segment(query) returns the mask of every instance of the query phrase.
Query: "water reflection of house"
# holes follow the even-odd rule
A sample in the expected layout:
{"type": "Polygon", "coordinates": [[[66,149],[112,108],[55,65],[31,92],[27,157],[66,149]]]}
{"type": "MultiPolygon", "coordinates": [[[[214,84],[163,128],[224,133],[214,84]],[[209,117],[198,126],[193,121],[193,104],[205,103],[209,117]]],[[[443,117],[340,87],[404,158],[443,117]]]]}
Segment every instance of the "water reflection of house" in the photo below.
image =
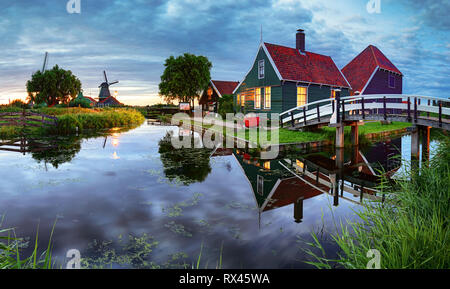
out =
{"type": "Polygon", "coordinates": [[[232,95],[234,90],[240,82],[230,81],[225,81],[211,80],[209,85],[207,89],[205,90],[200,98],[199,103],[202,107],[203,111],[218,112],[218,100],[225,95],[232,95]]]}
{"type": "Polygon", "coordinates": [[[324,192],[320,190],[330,190],[322,184],[312,185],[314,180],[308,177],[304,180],[299,179],[280,165],[279,160],[275,160],[265,161],[254,158],[248,154],[237,150],[234,154],[238,162],[250,184],[260,213],[293,204],[294,210],[294,218],[295,222],[301,222],[303,218],[303,201],[319,195],[324,192]]]}

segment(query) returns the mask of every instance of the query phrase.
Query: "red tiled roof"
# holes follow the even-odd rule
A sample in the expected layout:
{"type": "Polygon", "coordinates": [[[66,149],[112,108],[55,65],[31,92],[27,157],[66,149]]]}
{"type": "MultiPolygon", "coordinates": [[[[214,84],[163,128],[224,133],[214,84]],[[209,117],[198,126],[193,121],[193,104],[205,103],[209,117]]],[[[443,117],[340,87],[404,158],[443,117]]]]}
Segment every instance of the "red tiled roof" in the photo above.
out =
{"type": "Polygon", "coordinates": [[[353,90],[362,92],[363,89],[369,80],[371,76],[377,67],[402,75],[402,74],[388,58],[376,47],[372,45],[370,45],[364,50],[342,69],[343,73],[352,86],[353,90]]]}
{"type": "MultiPolygon", "coordinates": [[[[323,193],[321,191],[316,189],[309,184],[297,178],[293,177],[288,179],[282,180],[278,187],[271,198],[273,202],[267,204],[263,211],[268,211],[273,209],[282,207],[296,202],[301,196],[305,199],[303,200],[310,199],[323,193]]],[[[321,189],[325,191],[329,191],[329,188],[322,184],[316,185],[321,189]]],[[[311,183],[315,183],[315,181],[308,177],[302,176],[311,183]]]]}
{"type": "Polygon", "coordinates": [[[305,55],[303,55],[296,49],[268,43],[264,43],[267,49],[283,79],[286,80],[302,81],[312,83],[343,87],[349,87],[349,85],[334,62],[331,57],[305,51],[305,55]]]}
{"type": "Polygon", "coordinates": [[[220,94],[222,96],[228,94],[233,94],[234,89],[238,86],[239,82],[229,81],[225,81],[211,80],[211,81],[216,88],[220,94]]]}
{"type": "Polygon", "coordinates": [[[99,101],[99,103],[103,103],[107,101],[109,99],[111,99],[118,104],[122,105],[122,103],[118,101],[115,97],[111,96],[108,96],[110,97],[104,99],[101,101],[99,101]]]}

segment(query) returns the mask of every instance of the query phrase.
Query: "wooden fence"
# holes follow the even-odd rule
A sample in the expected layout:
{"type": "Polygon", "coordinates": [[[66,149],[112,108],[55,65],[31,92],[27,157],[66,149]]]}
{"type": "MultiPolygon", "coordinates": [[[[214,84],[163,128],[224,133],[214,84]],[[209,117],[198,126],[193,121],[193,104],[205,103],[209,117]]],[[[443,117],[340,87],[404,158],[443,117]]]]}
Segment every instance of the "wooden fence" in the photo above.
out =
{"type": "Polygon", "coordinates": [[[56,126],[58,121],[57,117],[27,111],[23,110],[22,112],[0,112],[0,126],[19,126],[28,127],[26,126],[35,127],[41,127],[45,125],[56,126]]]}

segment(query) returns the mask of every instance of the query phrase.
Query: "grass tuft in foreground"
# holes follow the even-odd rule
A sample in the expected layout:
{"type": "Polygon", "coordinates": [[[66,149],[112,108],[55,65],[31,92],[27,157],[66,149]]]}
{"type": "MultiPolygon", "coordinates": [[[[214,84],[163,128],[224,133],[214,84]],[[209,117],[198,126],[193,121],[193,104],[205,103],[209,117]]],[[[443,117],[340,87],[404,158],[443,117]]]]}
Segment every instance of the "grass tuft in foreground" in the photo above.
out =
{"type": "Polygon", "coordinates": [[[36,234],[33,252],[28,258],[21,257],[21,249],[26,245],[22,239],[16,237],[14,229],[0,229],[0,269],[53,269],[55,264],[52,258],[52,238],[56,222],[55,223],[52,229],[48,245],[45,251],[39,254],[38,241],[38,237],[39,227],[36,234]]]}

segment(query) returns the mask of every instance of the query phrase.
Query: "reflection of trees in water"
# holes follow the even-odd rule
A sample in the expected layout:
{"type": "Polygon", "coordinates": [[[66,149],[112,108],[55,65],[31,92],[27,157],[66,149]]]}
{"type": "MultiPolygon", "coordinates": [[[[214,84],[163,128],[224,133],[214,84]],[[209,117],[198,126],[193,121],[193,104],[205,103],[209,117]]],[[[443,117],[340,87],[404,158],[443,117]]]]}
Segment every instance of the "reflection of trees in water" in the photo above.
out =
{"type": "Polygon", "coordinates": [[[175,149],[171,143],[172,134],[167,133],[165,137],[159,141],[159,149],[160,157],[164,167],[165,176],[170,180],[180,180],[185,186],[196,182],[203,182],[209,174],[211,172],[210,159],[211,150],[196,148],[187,148],[175,149]]]}
{"type": "MultiPolygon", "coordinates": [[[[62,164],[72,161],[72,160],[81,149],[81,137],[66,137],[64,138],[53,139],[50,141],[48,141],[50,148],[46,150],[42,150],[36,151],[31,153],[33,158],[40,163],[42,162],[49,163],[54,167],[57,168],[62,164]]],[[[30,147],[33,148],[33,143],[30,141],[30,147]]]]}

